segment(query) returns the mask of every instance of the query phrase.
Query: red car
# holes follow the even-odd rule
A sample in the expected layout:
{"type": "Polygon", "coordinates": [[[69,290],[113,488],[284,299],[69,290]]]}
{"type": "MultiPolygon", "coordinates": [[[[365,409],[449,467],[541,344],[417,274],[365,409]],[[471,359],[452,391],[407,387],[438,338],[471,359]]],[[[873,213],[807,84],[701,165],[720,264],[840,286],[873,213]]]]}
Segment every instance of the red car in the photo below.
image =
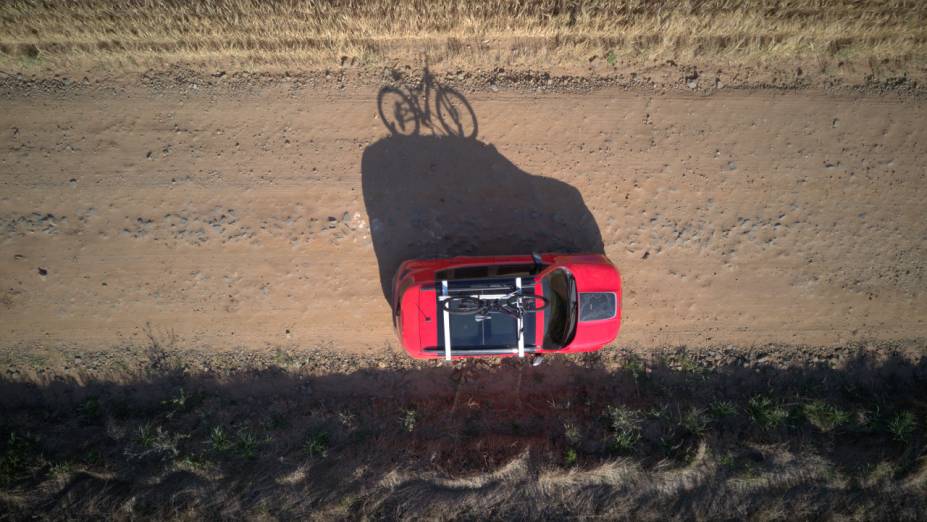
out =
{"type": "Polygon", "coordinates": [[[588,352],[598,350],[615,339],[620,328],[621,284],[618,271],[604,255],[531,254],[522,256],[472,257],[407,261],[401,264],[393,279],[392,303],[394,324],[403,347],[412,357],[447,359],[472,356],[523,356],[532,354],[588,352]]]}

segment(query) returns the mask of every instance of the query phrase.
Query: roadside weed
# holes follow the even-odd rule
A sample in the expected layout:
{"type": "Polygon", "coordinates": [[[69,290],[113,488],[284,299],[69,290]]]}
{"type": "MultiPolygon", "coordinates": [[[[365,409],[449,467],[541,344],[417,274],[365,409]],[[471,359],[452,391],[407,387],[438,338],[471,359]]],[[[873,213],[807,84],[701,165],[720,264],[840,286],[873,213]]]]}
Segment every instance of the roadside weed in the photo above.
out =
{"type": "Polygon", "coordinates": [[[220,452],[225,452],[232,448],[232,442],[221,426],[215,426],[210,433],[210,446],[213,451],[220,452]]]}
{"type": "Polygon", "coordinates": [[[50,475],[57,477],[65,477],[71,474],[74,470],[74,466],[73,462],[69,461],[64,461],[53,464],[49,469],[50,475]]]}
{"type": "Polygon", "coordinates": [[[14,432],[11,432],[6,442],[6,448],[0,460],[0,486],[9,486],[21,478],[29,469],[32,465],[35,458],[33,453],[34,447],[34,441],[30,437],[18,435],[14,432]]]}
{"type": "Polygon", "coordinates": [[[683,430],[695,436],[700,437],[707,431],[709,420],[704,410],[692,406],[686,413],[681,416],[679,423],[683,430]]]}
{"type": "Polygon", "coordinates": [[[804,405],[802,409],[803,413],[810,423],[822,432],[829,432],[849,422],[850,416],[847,412],[825,402],[821,400],[814,400],[804,405]]]}
{"type": "Polygon", "coordinates": [[[911,411],[903,411],[894,416],[888,423],[887,428],[889,432],[896,441],[901,442],[908,442],[916,427],[916,419],[914,415],[911,411]]]}
{"type": "Polygon", "coordinates": [[[607,406],[606,415],[609,421],[609,426],[613,434],[611,444],[614,450],[623,451],[628,451],[632,449],[640,439],[640,426],[641,420],[638,412],[623,406],[607,406]]]}
{"type": "Polygon", "coordinates": [[[162,405],[168,406],[174,411],[179,411],[184,409],[187,405],[188,397],[183,387],[178,389],[178,393],[176,397],[172,398],[162,401],[162,405]]]}
{"type": "Polygon", "coordinates": [[[577,454],[576,450],[572,448],[567,448],[564,453],[564,463],[568,466],[572,466],[576,464],[577,460],[577,454]]]}
{"type": "Polygon", "coordinates": [[[574,445],[578,443],[581,438],[581,434],[579,429],[575,423],[564,423],[563,427],[564,429],[564,435],[566,439],[569,444],[574,445]]]}
{"type": "Polygon", "coordinates": [[[614,66],[617,62],[617,56],[614,50],[609,50],[606,55],[606,60],[609,65],[614,66]]]}
{"type": "Polygon", "coordinates": [[[758,425],[766,430],[777,428],[785,421],[788,416],[788,411],[783,407],[768,397],[762,396],[754,396],[748,402],[746,409],[747,415],[758,425]]]}
{"type": "Polygon", "coordinates": [[[138,427],[137,440],[141,446],[146,449],[150,449],[154,447],[156,436],[153,428],[150,423],[146,423],[138,427]]]}
{"type": "Polygon", "coordinates": [[[254,459],[257,455],[258,437],[249,429],[246,428],[241,430],[237,434],[237,438],[234,446],[235,452],[238,456],[249,460],[254,459]]]}
{"type": "Polygon", "coordinates": [[[638,381],[646,374],[646,367],[642,358],[635,354],[630,354],[625,361],[624,366],[631,374],[636,383],[638,381]]]}
{"type": "Polygon", "coordinates": [[[718,461],[721,466],[729,468],[733,468],[735,465],[735,459],[732,453],[727,452],[720,456],[718,461]]]}
{"type": "Polygon", "coordinates": [[[325,432],[316,432],[309,435],[304,445],[304,451],[309,457],[319,456],[323,458],[327,457],[327,453],[329,445],[329,435],[325,432]]]}
{"type": "Polygon", "coordinates": [[[709,413],[714,419],[719,419],[736,415],[738,411],[737,407],[733,402],[729,401],[719,400],[711,403],[709,407],[709,413]]]}
{"type": "Polygon", "coordinates": [[[400,420],[403,427],[405,431],[410,432],[414,431],[416,424],[418,413],[413,409],[407,409],[403,411],[403,415],[400,420]]]}

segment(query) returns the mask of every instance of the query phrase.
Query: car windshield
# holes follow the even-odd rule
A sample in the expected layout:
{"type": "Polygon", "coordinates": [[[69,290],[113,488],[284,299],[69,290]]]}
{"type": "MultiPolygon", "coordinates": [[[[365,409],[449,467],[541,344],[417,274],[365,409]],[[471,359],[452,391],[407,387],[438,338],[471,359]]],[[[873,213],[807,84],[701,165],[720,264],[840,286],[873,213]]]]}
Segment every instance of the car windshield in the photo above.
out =
{"type": "Polygon", "coordinates": [[[549,305],[544,311],[544,330],[543,349],[561,349],[568,345],[572,340],[575,334],[577,319],[577,301],[575,281],[572,275],[564,269],[556,269],[542,279],[542,287],[543,295],[549,299],[549,305]]]}

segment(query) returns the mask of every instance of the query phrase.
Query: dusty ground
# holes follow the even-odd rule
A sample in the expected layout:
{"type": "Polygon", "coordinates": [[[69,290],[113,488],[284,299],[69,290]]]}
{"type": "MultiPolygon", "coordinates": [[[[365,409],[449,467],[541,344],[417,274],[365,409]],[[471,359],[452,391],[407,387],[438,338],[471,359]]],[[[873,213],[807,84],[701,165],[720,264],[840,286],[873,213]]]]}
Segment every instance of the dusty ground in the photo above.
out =
{"type": "Polygon", "coordinates": [[[179,347],[209,350],[325,347],[350,354],[396,349],[380,279],[398,256],[558,248],[604,250],[624,276],[624,324],[617,344],[635,347],[749,345],[772,342],[824,346],[856,340],[897,340],[927,337],[925,155],[927,112],[920,97],[807,91],[714,91],[710,96],[682,90],[604,89],[578,93],[489,88],[461,91],[476,117],[476,139],[449,137],[422,124],[419,137],[391,136],[378,115],[377,87],[326,82],[309,86],[296,80],[229,86],[220,77],[209,84],[148,82],[148,87],[57,86],[47,90],[7,82],[0,117],[0,231],[2,235],[0,339],[11,355],[27,347],[41,365],[65,350],[104,350],[148,343],[149,333],[171,337],[179,347]]]}

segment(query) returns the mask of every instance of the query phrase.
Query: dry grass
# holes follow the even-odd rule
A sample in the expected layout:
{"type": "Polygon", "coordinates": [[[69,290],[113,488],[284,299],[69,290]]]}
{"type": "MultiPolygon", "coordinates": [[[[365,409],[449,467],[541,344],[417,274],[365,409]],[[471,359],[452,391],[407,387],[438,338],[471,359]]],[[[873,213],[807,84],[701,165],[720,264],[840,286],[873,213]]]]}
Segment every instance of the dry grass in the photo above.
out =
{"type": "Polygon", "coordinates": [[[440,67],[470,69],[491,67],[588,70],[590,63],[601,68],[637,68],[673,61],[685,64],[790,67],[800,63],[822,68],[841,62],[871,67],[922,68],[927,57],[927,4],[915,0],[859,1],[782,0],[778,1],[691,0],[682,2],[537,0],[488,0],[480,2],[441,0],[352,1],[168,0],[77,0],[54,2],[14,0],[0,4],[0,58],[6,72],[71,71],[94,69],[126,71],[182,65],[264,71],[316,69],[344,65],[379,65],[418,61],[425,50],[440,67]]]}

